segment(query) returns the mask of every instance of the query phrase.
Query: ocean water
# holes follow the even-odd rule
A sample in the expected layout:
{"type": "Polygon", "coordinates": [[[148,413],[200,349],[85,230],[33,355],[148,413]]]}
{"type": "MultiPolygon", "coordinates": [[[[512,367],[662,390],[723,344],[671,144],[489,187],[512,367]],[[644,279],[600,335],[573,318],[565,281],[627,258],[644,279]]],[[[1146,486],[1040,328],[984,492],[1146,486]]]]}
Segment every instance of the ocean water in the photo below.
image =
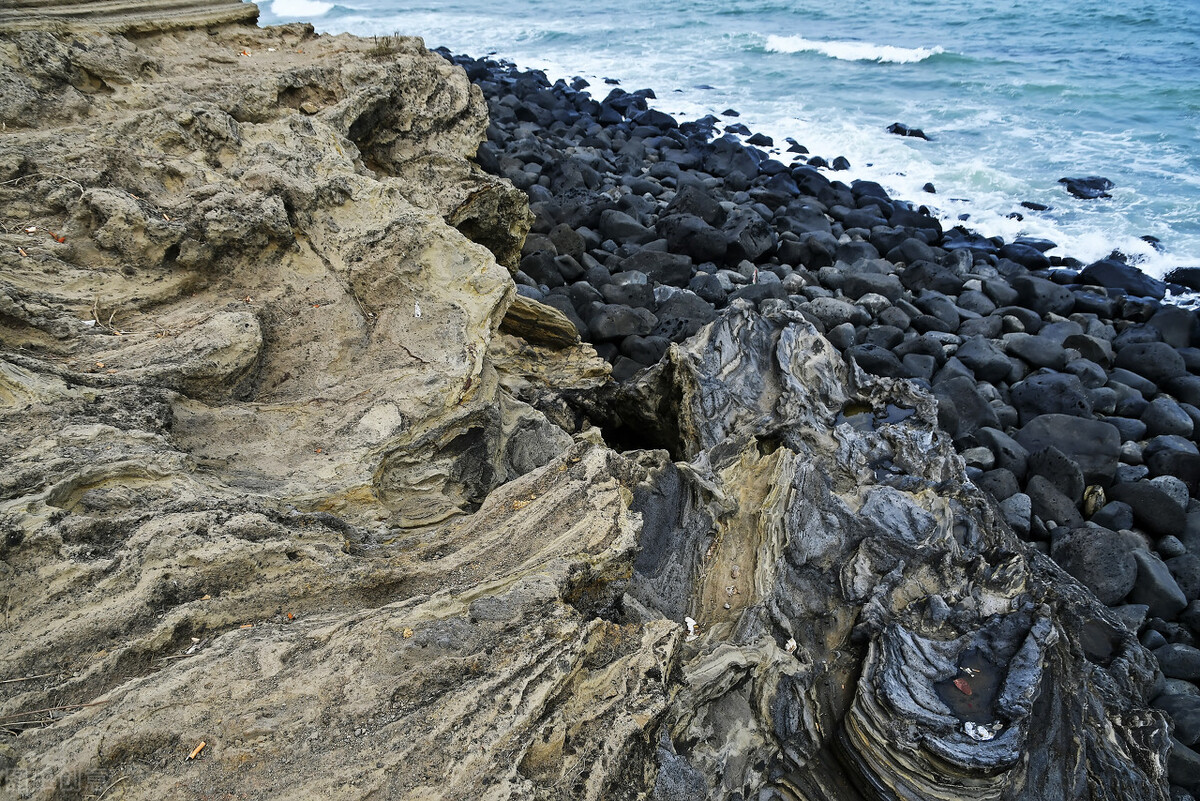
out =
{"type": "Polygon", "coordinates": [[[818,156],[847,156],[853,168],[837,177],[876,179],[896,196],[928,205],[947,221],[990,235],[1044,237],[1060,244],[1051,254],[1091,261],[1119,249],[1147,273],[1159,277],[1176,266],[1200,266],[1200,3],[1195,0],[1125,0],[1117,4],[1085,0],[864,0],[848,5],[819,0],[400,0],[263,0],[260,24],[308,20],[321,32],[420,35],[428,45],[477,56],[491,55],[545,71],[550,79],[583,76],[599,99],[609,91],[603,79],[616,79],[627,91],[650,86],[658,94],[653,106],[686,119],[735,108],[748,128],[771,135],[782,150],[789,135],[818,156]],[[1115,183],[1111,199],[1085,201],[1070,197],[1058,178],[1103,175],[1115,183]],[[894,121],[922,128],[932,141],[898,137],[884,130],[894,121]],[[1021,207],[1022,200],[1050,206],[1043,212],[1021,207]],[[929,181],[937,194],[921,191],[929,181]]]}

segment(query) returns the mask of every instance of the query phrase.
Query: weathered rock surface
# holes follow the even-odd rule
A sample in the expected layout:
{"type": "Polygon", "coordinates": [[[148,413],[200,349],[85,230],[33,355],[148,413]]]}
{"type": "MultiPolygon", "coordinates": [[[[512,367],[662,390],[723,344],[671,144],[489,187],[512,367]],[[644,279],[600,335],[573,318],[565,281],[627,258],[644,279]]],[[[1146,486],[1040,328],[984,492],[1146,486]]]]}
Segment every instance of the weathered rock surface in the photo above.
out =
{"type": "Polygon", "coordinates": [[[79,0],[7,0],[0,12],[0,33],[28,30],[68,32],[80,28],[120,33],[156,31],[255,21],[258,16],[257,6],[242,0],[152,0],[134,3],[79,0]]]}
{"type": "MultiPolygon", "coordinates": [[[[1165,798],[1169,736],[1163,713],[1149,707],[1159,666],[1123,623],[1054,563],[1016,539],[992,503],[969,481],[929,394],[908,381],[872,378],[848,363],[800,310],[758,308],[742,298],[622,386],[591,347],[574,343],[567,317],[515,299],[513,279],[531,217],[521,194],[470,164],[488,124],[482,97],[459,70],[408,38],[317,37],[303,25],[267,30],[231,26],[142,36],[19,34],[0,40],[0,120],[0,427],[0,558],[5,637],[0,653],[0,762],[5,790],[20,798],[185,798],[683,798],[916,799],[1165,798]],[[32,45],[52,57],[22,61],[32,45]]],[[[747,225],[736,247],[754,248],[758,234],[747,225]]],[[[1026,425],[1023,445],[1050,438],[1026,425]]]]}

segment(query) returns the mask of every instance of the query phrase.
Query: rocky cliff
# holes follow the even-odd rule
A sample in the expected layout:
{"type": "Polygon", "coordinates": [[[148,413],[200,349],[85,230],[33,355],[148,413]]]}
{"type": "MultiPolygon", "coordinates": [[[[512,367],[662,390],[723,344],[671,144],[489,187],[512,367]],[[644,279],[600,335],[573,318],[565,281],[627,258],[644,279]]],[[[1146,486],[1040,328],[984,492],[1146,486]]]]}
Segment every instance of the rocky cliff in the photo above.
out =
{"type": "Polygon", "coordinates": [[[318,37],[307,27],[222,26],[145,32],[17,31],[0,38],[0,439],[2,788],[16,798],[634,798],[1165,798],[1166,719],[1146,706],[1162,676],[1132,634],[1071,577],[1014,537],[993,504],[969,482],[928,394],[906,381],[871,377],[846,362],[803,314],[735,301],[713,322],[621,386],[561,313],[516,294],[512,278],[532,218],[523,195],[470,162],[488,126],[485,102],[464,73],[409,38],[318,37]]]}

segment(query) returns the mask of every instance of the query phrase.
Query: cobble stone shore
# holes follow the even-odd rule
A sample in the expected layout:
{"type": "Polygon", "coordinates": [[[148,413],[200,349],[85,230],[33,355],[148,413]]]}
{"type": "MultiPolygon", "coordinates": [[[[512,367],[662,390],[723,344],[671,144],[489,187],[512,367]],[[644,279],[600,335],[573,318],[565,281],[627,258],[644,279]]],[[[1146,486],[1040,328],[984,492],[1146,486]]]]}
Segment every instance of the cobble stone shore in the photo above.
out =
{"type": "Polygon", "coordinates": [[[612,365],[614,378],[625,381],[717,317],[734,298],[751,301],[763,312],[789,308],[809,319],[850,362],[876,376],[912,379],[937,396],[940,423],[952,436],[973,480],[994,498],[1011,529],[1090,589],[1154,653],[1163,674],[1155,704],[1175,721],[1170,776],[1177,799],[1200,787],[1200,601],[1200,326],[1195,312],[1164,299],[1197,284],[1195,270],[1176,271],[1166,283],[1144,275],[1117,254],[1091,264],[1047,255],[1055,243],[1026,237],[1010,242],[943,225],[925,207],[894,198],[876,182],[837,180],[850,163],[835,154],[811,154],[797,141],[775,142],[735,121],[736,111],[682,123],[651,106],[655,92],[608,87],[592,95],[585,80],[550,82],[542,72],[441,52],[464,69],[488,99],[491,123],[476,163],[527,192],[535,219],[516,274],[520,294],[560,310],[612,365]]]}

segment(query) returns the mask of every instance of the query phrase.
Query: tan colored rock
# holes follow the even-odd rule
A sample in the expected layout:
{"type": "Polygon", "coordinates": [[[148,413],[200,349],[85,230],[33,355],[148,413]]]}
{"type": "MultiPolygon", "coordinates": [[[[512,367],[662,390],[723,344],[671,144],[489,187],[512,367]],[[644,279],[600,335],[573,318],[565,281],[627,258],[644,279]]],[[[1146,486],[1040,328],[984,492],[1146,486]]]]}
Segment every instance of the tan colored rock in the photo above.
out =
{"type": "Polygon", "coordinates": [[[532,343],[547,345],[553,347],[569,347],[580,343],[579,334],[574,325],[562,312],[550,306],[520,295],[516,295],[501,322],[501,330],[521,337],[532,343]]]}
{"type": "Polygon", "coordinates": [[[116,2],[101,0],[9,0],[0,11],[0,33],[26,30],[85,31],[105,31],[118,33],[160,31],[236,23],[254,23],[259,15],[257,5],[239,0],[152,0],[148,2],[116,2]]]}
{"type": "MultiPolygon", "coordinates": [[[[467,232],[512,261],[531,219],[522,196],[469,163],[486,126],[485,105],[462,73],[409,38],[396,38],[385,52],[352,37],[317,37],[305,25],[268,30],[233,27],[141,37],[23,33],[0,39],[0,78],[15,89],[0,102],[3,231],[0,235],[0,454],[1,596],[14,646],[0,650],[0,676],[46,674],[50,679],[0,685],[0,718],[36,735],[44,721],[22,711],[120,697],[147,713],[165,689],[163,668],[182,667],[228,633],[230,650],[171,679],[170,695],[197,681],[183,714],[86,725],[21,745],[20,775],[31,790],[60,775],[109,775],[199,733],[209,743],[198,758],[226,766],[210,787],[244,792],[244,760],[294,751],[297,726],[337,738],[334,711],[352,738],[368,716],[389,715],[412,747],[406,754],[380,740],[376,787],[420,795],[443,787],[445,721],[489,703],[531,742],[536,722],[552,715],[539,704],[518,708],[495,687],[465,686],[461,696],[445,695],[445,679],[489,656],[499,638],[529,667],[546,660],[577,667],[512,689],[577,704],[576,683],[633,686],[675,641],[673,625],[630,633],[579,613],[567,598],[589,575],[627,575],[637,526],[623,505],[638,469],[602,448],[581,444],[516,395],[526,380],[500,377],[488,354],[515,291],[508,270],[467,232]],[[377,675],[355,691],[344,685],[361,630],[388,627],[412,654],[379,649],[377,675]],[[251,663],[283,676],[305,661],[269,633],[295,633],[313,631],[304,681],[281,683],[274,698],[240,670],[251,663]],[[445,697],[423,739],[399,709],[445,697]],[[33,45],[64,61],[63,72],[23,66],[19,53],[33,45]],[[428,764],[427,776],[395,770],[401,764],[428,764]],[[627,656],[598,663],[616,642],[627,656]],[[290,702],[295,721],[268,710],[290,702]]],[[[633,747],[625,721],[631,704],[662,708],[662,681],[590,718],[566,720],[590,744],[569,765],[633,747]]],[[[301,741],[323,757],[276,789],[323,787],[357,798],[359,767],[314,741],[301,741]]],[[[170,797],[170,780],[155,768],[122,782],[130,796],[170,797]]],[[[593,382],[607,379],[590,347],[558,356],[593,382]]],[[[498,743],[488,772],[509,772],[516,793],[529,788],[498,743]]],[[[473,773],[456,771],[465,798],[479,789],[473,773]]],[[[469,728],[452,751],[479,747],[469,728]]],[[[82,709],[118,711],[108,700],[82,709]]]]}

